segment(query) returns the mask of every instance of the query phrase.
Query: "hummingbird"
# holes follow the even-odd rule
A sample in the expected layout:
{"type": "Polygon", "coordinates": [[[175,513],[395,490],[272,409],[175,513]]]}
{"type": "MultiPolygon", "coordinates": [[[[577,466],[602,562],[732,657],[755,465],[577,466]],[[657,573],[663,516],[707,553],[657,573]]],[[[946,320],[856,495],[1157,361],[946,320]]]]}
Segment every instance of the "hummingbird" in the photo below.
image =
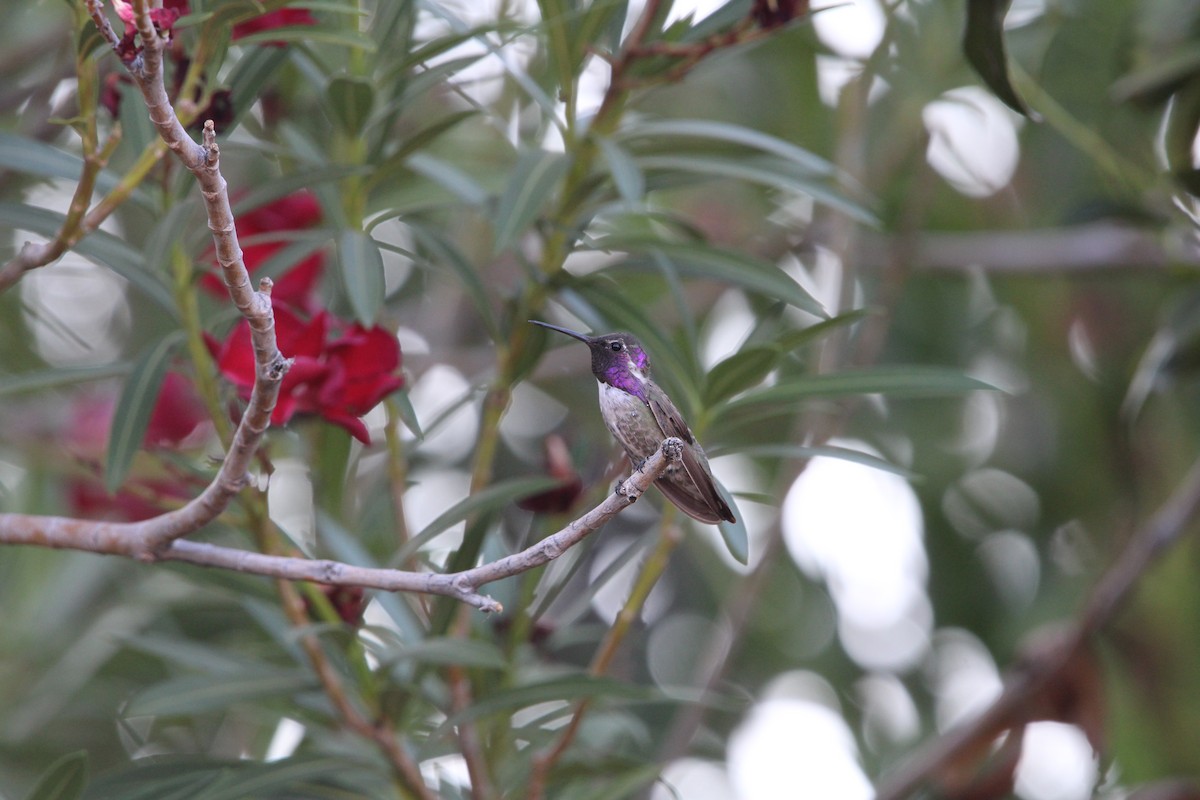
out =
{"type": "Polygon", "coordinates": [[[622,446],[634,466],[638,467],[659,448],[665,438],[676,437],[683,441],[682,459],[669,465],[655,484],[664,495],[685,514],[703,523],[736,522],[734,515],[717,490],[705,453],[675,405],[664,391],[651,379],[649,357],[637,339],[628,333],[614,333],[592,336],[540,321],[529,320],[533,324],[568,335],[587,344],[591,354],[591,369],[598,382],[600,411],[605,425],[622,446]]]}

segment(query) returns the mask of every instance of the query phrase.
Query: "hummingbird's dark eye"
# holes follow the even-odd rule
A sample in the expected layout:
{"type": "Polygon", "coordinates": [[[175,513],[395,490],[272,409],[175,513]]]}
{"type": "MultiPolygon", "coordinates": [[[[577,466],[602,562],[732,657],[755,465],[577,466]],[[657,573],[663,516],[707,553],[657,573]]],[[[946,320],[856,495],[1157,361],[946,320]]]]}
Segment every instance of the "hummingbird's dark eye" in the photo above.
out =
{"type": "Polygon", "coordinates": [[[610,343],[610,347],[612,351],[617,352],[621,351],[623,348],[623,344],[619,341],[614,341],[610,343]]]}

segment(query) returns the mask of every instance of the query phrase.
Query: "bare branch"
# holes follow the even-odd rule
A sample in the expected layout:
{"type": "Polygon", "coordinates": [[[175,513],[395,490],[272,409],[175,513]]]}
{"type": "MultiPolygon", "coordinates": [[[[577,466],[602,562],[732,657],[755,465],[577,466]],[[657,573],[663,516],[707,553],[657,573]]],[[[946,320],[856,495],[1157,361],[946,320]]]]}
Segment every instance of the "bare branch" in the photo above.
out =
{"type": "MultiPolygon", "coordinates": [[[[501,604],[478,591],[483,585],[531,570],[559,557],[640,497],[673,461],[680,459],[682,443],[676,438],[664,440],[662,447],[600,504],[556,533],[518,553],[478,567],[454,573],[430,573],[356,566],[336,561],[277,556],[170,537],[160,550],[145,547],[150,531],[157,535],[174,534],[196,518],[196,508],[221,508],[220,497],[207,498],[220,492],[220,475],[203,495],[182,509],[144,522],[126,523],[101,522],[59,517],[0,513],[0,544],[24,544],[138,558],[147,561],[169,560],[277,578],[396,591],[406,591],[448,596],[487,612],[501,612],[501,604]]],[[[235,485],[225,489],[236,492],[235,485]]]]}
{"type": "Polygon", "coordinates": [[[1121,607],[1142,576],[1159,555],[1181,538],[1200,512],[1200,460],[1197,460],[1168,500],[1145,525],[1136,530],[1115,562],[1096,583],[1078,619],[1056,639],[1055,645],[1012,673],[1001,695],[975,719],[935,740],[883,778],[876,796],[877,800],[901,800],[911,795],[932,777],[966,753],[984,750],[1003,732],[1027,722],[1038,707],[1035,700],[1072,662],[1121,607]]]}

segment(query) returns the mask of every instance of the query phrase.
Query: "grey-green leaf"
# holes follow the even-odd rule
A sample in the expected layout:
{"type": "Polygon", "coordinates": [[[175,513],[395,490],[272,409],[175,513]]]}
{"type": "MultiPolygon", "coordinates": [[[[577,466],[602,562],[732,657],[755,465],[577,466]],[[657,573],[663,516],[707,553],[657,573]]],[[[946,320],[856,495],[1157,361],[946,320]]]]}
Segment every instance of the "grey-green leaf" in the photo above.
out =
{"type": "Polygon", "coordinates": [[[138,358],[117,402],[112,421],[106,454],[105,473],[105,486],[110,493],[115,492],[124,481],[135,456],[142,446],[148,424],[160,391],[172,350],[182,342],[182,332],[177,332],[163,338],[143,352],[138,358]]]}
{"type": "Polygon", "coordinates": [[[781,354],[778,348],[767,345],[747,346],[716,364],[707,376],[705,395],[706,405],[712,405],[760,383],[778,363],[781,354]]]}
{"type": "Polygon", "coordinates": [[[447,637],[433,637],[404,648],[392,654],[399,661],[411,661],[436,665],[456,665],[466,667],[500,670],[505,668],[508,662],[503,652],[494,644],[480,640],[463,639],[447,637]]]}
{"type": "Polygon", "coordinates": [[[497,254],[505,250],[536,217],[546,205],[566,168],[566,161],[562,154],[539,150],[529,150],[522,154],[514,167],[508,183],[500,198],[494,221],[495,238],[493,252],[497,254]]]}
{"type": "Polygon", "coordinates": [[[772,298],[784,300],[795,307],[821,317],[828,316],[821,304],[792,278],[775,265],[739,252],[722,250],[703,244],[671,242],[652,239],[610,236],[593,243],[593,249],[623,251],[629,253],[627,264],[654,266],[652,254],[655,250],[670,259],[681,271],[722,281],[772,298]]]}
{"type": "MultiPolygon", "coordinates": [[[[176,312],[174,300],[168,287],[155,275],[146,270],[142,254],[114,235],[98,230],[92,232],[75,244],[73,250],[108,267],[123,278],[173,316],[176,312]]],[[[49,238],[56,237],[65,220],[65,214],[25,204],[13,203],[0,203],[0,224],[27,230],[49,238]]]]}
{"type": "Polygon", "coordinates": [[[79,367],[61,367],[33,373],[14,375],[0,372],[0,397],[55,388],[116,377],[129,373],[132,367],[128,362],[119,362],[111,364],[79,367]]]}
{"type": "Polygon", "coordinates": [[[725,544],[731,556],[738,562],[744,565],[748,564],[748,535],[745,523],[744,513],[739,508],[735,499],[719,480],[713,479],[717,489],[721,496],[733,511],[736,521],[732,522],[723,521],[718,525],[718,529],[725,544]]]}
{"type": "Polygon", "coordinates": [[[465,498],[447,510],[406,543],[393,558],[393,563],[402,563],[433,537],[476,513],[499,509],[513,503],[515,499],[550,488],[558,483],[556,479],[543,477],[535,478],[519,478],[500,482],[465,498]]]}
{"type": "Polygon", "coordinates": [[[692,119],[676,119],[639,122],[628,126],[621,132],[620,138],[627,141],[647,139],[660,143],[669,137],[698,138],[745,146],[778,156],[803,168],[813,175],[829,177],[837,174],[837,169],[831,162],[811,152],[778,138],[750,128],[730,123],[712,120],[692,119]]]}
{"type": "Polygon", "coordinates": [[[67,754],[57,759],[41,774],[33,788],[26,796],[26,800],[76,800],[82,796],[87,783],[88,759],[87,752],[82,750],[67,754]]]}
{"type": "Polygon", "coordinates": [[[806,376],[739,397],[725,403],[713,412],[715,417],[731,411],[773,404],[786,404],[812,397],[831,397],[864,394],[882,394],[892,397],[928,397],[948,395],[980,390],[995,390],[996,387],[952,369],[920,366],[905,366],[852,370],[830,374],[806,376]]]}
{"type": "Polygon", "coordinates": [[[374,102],[374,91],[370,83],[360,78],[345,76],[337,76],[330,80],[325,92],[326,101],[331,110],[332,115],[346,133],[356,136],[360,134],[370,115],[374,102]]]}
{"type": "Polygon", "coordinates": [[[641,170],[631,155],[622,147],[611,139],[604,137],[597,137],[596,141],[604,157],[614,184],[629,210],[633,210],[642,204],[645,193],[645,180],[641,170]]]}
{"type": "Polygon", "coordinates": [[[164,715],[181,715],[219,711],[235,703],[258,701],[306,690],[314,686],[313,677],[303,672],[277,670],[231,675],[226,674],[210,675],[193,675],[172,679],[155,685],[139,693],[123,710],[124,717],[164,715]]]}
{"type": "Polygon", "coordinates": [[[337,248],[342,282],[357,320],[365,326],[373,325],[384,301],[385,287],[382,256],[377,244],[370,235],[360,230],[348,229],[343,231],[339,239],[337,248]]]}

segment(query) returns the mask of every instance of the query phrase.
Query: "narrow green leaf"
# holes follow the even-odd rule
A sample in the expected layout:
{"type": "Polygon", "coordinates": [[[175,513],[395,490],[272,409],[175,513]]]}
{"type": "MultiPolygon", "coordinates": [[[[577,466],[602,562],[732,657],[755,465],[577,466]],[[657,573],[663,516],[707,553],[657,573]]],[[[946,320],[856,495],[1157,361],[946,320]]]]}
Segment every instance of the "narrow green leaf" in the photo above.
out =
{"type": "MultiPolygon", "coordinates": [[[[96,230],[81,240],[73,247],[74,251],[111,269],[173,316],[176,312],[175,303],[169,288],[157,276],[147,270],[141,253],[118,238],[104,231],[96,230]]],[[[55,238],[65,221],[65,214],[25,204],[11,203],[0,203],[0,225],[24,229],[49,238],[55,238]]]]}
{"type": "Polygon", "coordinates": [[[745,146],[778,156],[803,168],[812,175],[830,177],[837,174],[837,168],[829,161],[809,151],[778,138],[744,126],[712,120],[692,119],[641,121],[625,127],[618,136],[625,141],[649,139],[662,148],[671,137],[704,139],[745,146]]]}
{"type": "Polygon", "coordinates": [[[967,16],[963,39],[963,51],[968,61],[996,96],[1015,111],[1035,121],[1039,118],[1032,113],[1011,83],[1004,39],[1004,20],[1011,0],[971,0],[967,4],[967,16]]]}
{"type": "Polygon", "coordinates": [[[734,497],[719,480],[713,479],[718,492],[732,510],[737,521],[732,523],[725,521],[719,522],[718,529],[725,544],[731,556],[742,565],[748,564],[748,535],[744,515],[738,506],[734,497]]]}
{"type": "Polygon", "coordinates": [[[994,386],[951,369],[921,366],[883,367],[820,375],[807,376],[741,396],[725,403],[712,413],[717,418],[727,412],[771,404],[787,404],[811,397],[831,397],[864,394],[883,394],[890,397],[927,397],[949,395],[981,390],[997,390],[994,386]]]}
{"type": "Polygon", "coordinates": [[[135,455],[142,447],[147,427],[161,388],[172,351],[184,338],[181,330],[164,337],[144,351],[134,363],[133,369],[125,384],[114,411],[106,453],[105,472],[105,487],[111,493],[115,492],[124,481],[135,455]]]}
{"type": "Polygon", "coordinates": [[[325,165],[308,165],[293,174],[282,176],[262,183],[237,199],[233,206],[234,214],[238,215],[265,205],[302,189],[310,189],[318,184],[338,182],[348,177],[369,175],[372,168],[356,165],[345,165],[327,164],[325,165]]]}
{"type": "Polygon", "coordinates": [[[288,59],[288,51],[284,48],[265,47],[253,49],[237,61],[230,73],[226,83],[229,87],[231,104],[238,118],[252,107],[266,85],[288,59]]]}
{"type": "Polygon", "coordinates": [[[605,137],[597,137],[596,141],[607,163],[614,184],[629,210],[633,211],[643,203],[645,192],[645,179],[636,162],[628,152],[613,140],[605,137]]]}
{"type": "Polygon", "coordinates": [[[550,488],[558,483],[556,479],[544,477],[531,478],[518,478],[499,482],[465,498],[447,510],[406,543],[393,558],[393,563],[402,563],[432,538],[476,513],[498,510],[511,504],[518,498],[550,488]]]}
{"type": "Polygon", "coordinates": [[[500,670],[507,666],[507,660],[503,652],[494,644],[480,640],[474,640],[445,637],[433,637],[389,654],[399,662],[413,661],[432,665],[456,665],[465,667],[500,670]]]}
{"type": "Polygon", "coordinates": [[[660,763],[655,762],[648,764],[629,768],[622,773],[610,776],[612,779],[601,782],[591,777],[585,778],[584,793],[571,800],[612,800],[644,796],[651,785],[655,784],[662,776],[663,768],[660,763]]]}
{"type": "Polygon", "coordinates": [[[467,119],[477,116],[479,111],[469,109],[444,116],[406,138],[373,172],[370,179],[372,185],[385,185],[397,179],[399,173],[408,167],[408,157],[429,144],[467,119]]]}
{"type": "Polygon", "coordinates": [[[325,91],[325,100],[331,110],[332,115],[346,133],[357,136],[363,129],[374,105],[374,88],[364,79],[347,76],[337,76],[330,80],[325,91]]]}
{"type": "Polygon", "coordinates": [[[697,174],[715,178],[739,180],[806,195],[818,202],[842,213],[863,224],[877,227],[879,223],[875,215],[868,209],[803,170],[776,159],[764,159],[760,157],[725,157],[706,154],[687,154],[683,155],[658,155],[637,157],[636,161],[645,170],[662,170],[697,174]]]}
{"type": "Polygon", "coordinates": [[[26,800],[76,800],[82,796],[87,783],[88,755],[86,751],[81,750],[62,756],[56,760],[41,774],[33,788],[26,796],[26,800]]]}
{"type": "Polygon", "coordinates": [[[15,375],[0,373],[0,397],[9,396],[29,392],[37,392],[82,383],[118,377],[128,374],[133,367],[128,361],[104,365],[80,367],[62,367],[31,373],[15,375]]]}
{"type": "Polygon", "coordinates": [[[382,256],[376,243],[370,235],[360,230],[349,229],[342,231],[337,248],[342,282],[357,320],[365,326],[373,325],[384,302],[385,288],[382,256]]]}
{"type": "Polygon", "coordinates": [[[705,404],[711,406],[761,382],[778,363],[781,355],[780,350],[776,347],[764,345],[746,347],[723,360],[714,366],[707,376],[705,392],[705,404]]]}
{"type": "Polygon", "coordinates": [[[495,237],[493,253],[497,254],[505,250],[536,217],[548,202],[556,186],[566,169],[566,160],[562,154],[539,150],[530,150],[523,153],[514,167],[506,188],[501,196],[494,221],[495,237]]]}
{"type": "Polygon", "coordinates": [[[781,349],[785,352],[791,352],[824,336],[838,328],[857,323],[872,313],[871,309],[855,309],[796,331],[783,335],[779,341],[781,349]]]}
{"type": "Polygon", "coordinates": [[[238,38],[236,44],[243,47],[260,44],[273,44],[277,42],[311,44],[316,43],[338,45],[366,53],[376,52],[376,45],[370,38],[356,31],[346,29],[321,26],[304,25],[289,27],[273,28],[238,38]]]}
{"type": "Polygon", "coordinates": [[[255,702],[308,690],[314,687],[314,679],[307,673],[283,670],[273,670],[257,673],[245,673],[233,676],[227,674],[211,675],[193,675],[172,679],[155,685],[139,693],[123,710],[123,716],[129,717],[165,715],[182,715],[220,711],[236,703],[255,702]]]}
{"type": "Polygon", "coordinates": [[[449,163],[433,157],[426,153],[415,153],[408,160],[408,167],[415,172],[443,187],[468,205],[479,206],[486,202],[489,196],[488,192],[466,173],[449,163]]]}
{"type": "Polygon", "coordinates": [[[591,243],[593,249],[605,251],[623,251],[629,254],[627,265],[653,264],[651,253],[658,251],[673,261],[682,271],[719,280],[769,297],[783,300],[800,309],[822,317],[828,316],[819,302],[794,280],[775,265],[739,252],[722,250],[703,244],[669,242],[656,239],[608,236],[591,243]]]}
{"type": "MultiPolygon", "coordinates": [[[[483,284],[480,270],[470,263],[457,247],[438,232],[414,221],[410,226],[416,240],[434,263],[435,267],[443,265],[449,266],[457,276],[489,333],[495,334],[497,329],[494,312],[492,308],[493,296],[483,284]]],[[[445,270],[437,269],[435,274],[443,274],[445,270]]]]}
{"type": "Polygon", "coordinates": [[[750,456],[763,456],[803,460],[819,457],[835,458],[860,464],[902,476],[911,480],[919,478],[917,474],[877,456],[848,448],[832,446],[811,446],[791,444],[758,444],[742,445],[732,444],[727,446],[711,448],[708,453],[712,458],[735,453],[750,456]]]}
{"type": "Polygon", "coordinates": [[[406,390],[402,389],[392,392],[387,401],[392,404],[399,418],[416,438],[418,442],[423,441],[424,435],[410,397],[406,390]]]}
{"type": "Polygon", "coordinates": [[[509,714],[513,711],[540,703],[561,700],[568,701],[589,698],[610,698],[626,700],[644,700],[661,697],[657,691],[606,677],[598,677],[585,674],[554,678],[540,682],[502,690],[476,701],[472,706],[452,716],[442,724],[442,729],[447,730],[466,721],[484,718],[497,714],[509,714]]]}
{"type": "MultiPolygon", "coordinates": [[[[76,154],[67,152],[51,145],[13,133],[0,131],[0,167],[24,174],[47,178],[60,178],[77,181],[83,168],[83,160],[76,154]]],[[[110,170],[101,170],[97,176],[96,187],[102,191],[109,191],[121,182],[121,177],[110,170]]],[[[145,190],[135,190],[132,199],[142,205],[149,203],[145,190]]]]}

